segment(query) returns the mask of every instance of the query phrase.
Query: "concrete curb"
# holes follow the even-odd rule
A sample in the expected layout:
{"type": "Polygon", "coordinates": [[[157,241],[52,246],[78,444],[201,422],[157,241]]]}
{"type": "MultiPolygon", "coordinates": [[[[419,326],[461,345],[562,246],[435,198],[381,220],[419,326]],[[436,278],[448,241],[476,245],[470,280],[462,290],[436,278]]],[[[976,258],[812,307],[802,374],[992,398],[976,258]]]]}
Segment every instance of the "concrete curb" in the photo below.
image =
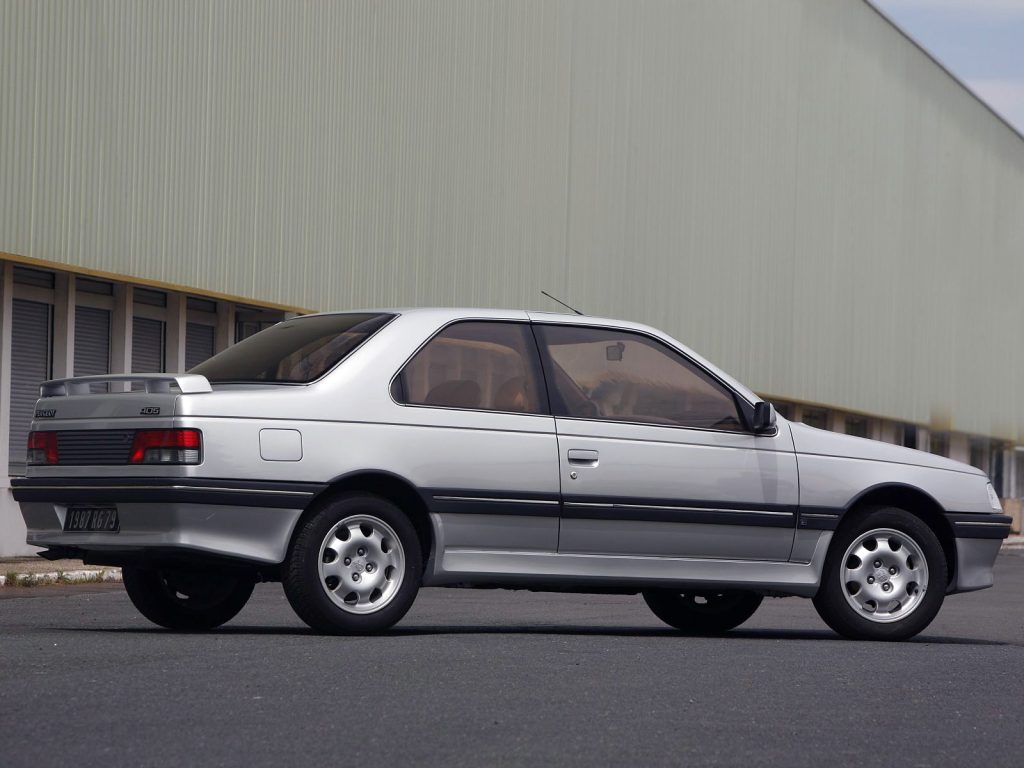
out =
{"type": "Polygon", "coordinates": [[[0,574],[0,587],[30,587],[63,584],[103,583],[122,582],[121,569],[80,569],[76,570],[30,573],[14,573],[0,574]]]}

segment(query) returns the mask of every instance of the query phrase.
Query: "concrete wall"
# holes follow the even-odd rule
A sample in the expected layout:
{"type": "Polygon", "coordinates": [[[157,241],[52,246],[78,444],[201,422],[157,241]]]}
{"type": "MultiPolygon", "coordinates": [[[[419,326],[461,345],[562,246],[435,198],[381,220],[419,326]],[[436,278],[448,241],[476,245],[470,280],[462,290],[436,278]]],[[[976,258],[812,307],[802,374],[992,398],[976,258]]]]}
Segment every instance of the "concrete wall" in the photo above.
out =
{"type": "Polygon", "coordinates": [[[0,251],[309,308],[439,304],[553,307],[538,294],[542,287],[591,312],[646,321],[667,329],[764,393],[1017,441],[1024,427],[1019,294],[1024,261],[1024,142],[863,0],[601,0],[294,3],[261,1],[172,3],[0,1],[0,251]]]}

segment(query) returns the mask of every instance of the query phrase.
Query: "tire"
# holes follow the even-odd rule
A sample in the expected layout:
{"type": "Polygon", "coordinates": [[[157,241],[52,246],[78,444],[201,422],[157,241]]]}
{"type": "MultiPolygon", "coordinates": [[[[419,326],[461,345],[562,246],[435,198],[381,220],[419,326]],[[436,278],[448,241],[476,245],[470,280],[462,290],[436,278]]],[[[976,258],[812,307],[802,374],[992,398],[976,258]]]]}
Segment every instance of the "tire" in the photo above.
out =
{"type": "Polygon", "coordinates": [[[125,566],[122,570],[123,584],[131,601],[138,611],[153,623],[172,630],[187,631],[210,630],[223,624],[235,617],[247,603],[254,589],[255,579],[252,575],[241,572],[173,569],[145,569],[125,566]]]}
{"type": "Polygon", "coordinates": [[[820,588],[813,600],[815,608],[828,626],[847,639],[904,641],[924,630],[932,621],[943,603],[948,577],[946,556],[936,534],[924,521],[905,510],[894,507],[875,507],[858,512],[842,523],[833,538],[825,562],[820,588]]]}
{"type": "Polygon", "coordinates": [[[722,590],[682,592],[661,589],[644,591],[643,598],[655,615],[664,622],[688,634],[697,635],[711,635],[724,633],[740,625],[753,615],[763,600],[762,596],[751,592],[722,590]]]}
{"type": "Polygon", "coordinates": [[[383,498],[366,494],[353,494],[334,499],[301,523],[290,547],[283,572],[283,583],[287,599],[298,616],[314,630],[327,634],[370,634],[388,630],[405,615],[418,593],[422,571],[422,557],[420,543],[411,521],[396,505],[383,498]]]}

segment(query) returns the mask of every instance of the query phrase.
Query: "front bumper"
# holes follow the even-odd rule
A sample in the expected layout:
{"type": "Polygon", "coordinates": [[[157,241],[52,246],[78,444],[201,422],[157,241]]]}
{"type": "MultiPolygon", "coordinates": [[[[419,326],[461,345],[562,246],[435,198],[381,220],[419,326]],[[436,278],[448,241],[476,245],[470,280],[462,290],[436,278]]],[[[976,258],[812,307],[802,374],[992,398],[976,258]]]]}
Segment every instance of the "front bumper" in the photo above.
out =
{"type": "Polygon", "coordinates": [[[972,591],[991,587],[994,582],[993,567],[1002,545],[1002,539],[984,538],[956,538],[956,575],[950,593],[972,591]]]}
{"type": "Polygon", "coordinates": [[[319,484],[241,481],[193,478],[12,478],[12,493],[20,505],[28,531],[26,543],[100,563],[118,564],[150,556],[159,557],[182,555],[236,560],[257,564],[280,564],[284,559],[291,534],[302,512],[324,487],[319,484]],[[116,506],[120,523],[119,532],[65,532],[64,525],[68,507],[79,504],[116,506]]]}
{"type": "Polygon", "coordinates": [[[1012,520],[1009,516],[997,514],[957,513],[947,513],[946,518],[953,530],[955,538],[956,558],[955,579],[949,592],[962,592],[978,590],[992,586],[994,582],[993,567],[1004,539],[1009,535],[1012,520]]]}

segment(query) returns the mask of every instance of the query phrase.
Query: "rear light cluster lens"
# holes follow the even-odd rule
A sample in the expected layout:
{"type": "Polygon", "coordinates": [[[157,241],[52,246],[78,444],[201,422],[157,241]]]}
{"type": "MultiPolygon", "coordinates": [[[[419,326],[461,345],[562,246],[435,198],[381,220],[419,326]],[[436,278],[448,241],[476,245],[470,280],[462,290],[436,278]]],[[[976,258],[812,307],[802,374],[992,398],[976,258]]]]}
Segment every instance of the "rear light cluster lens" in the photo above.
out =
{"type": "MultiPolygon", "coordinates": [[[[201,430],[193,429],[137,430],[134,435],[128,464],[197,464],[201,463],[202,445],[201,430]]],[[[28,438],[27,465],[59,465],[58,431],[37,431],[30,433],[28,438]]]]}
{"type": "Polygon", "coordinates": [[[39,465],[58,464],[58,454],[57,431],[38,431],[30,433],[28,439],[27,464],[39,465]]]}
{"type": "Polygon", "coordinates": [[[201,459],[201,431],[194,429],[169,429],[167,430],[142,430],[135,433],[129,464],[199,464],[201,459]]]}

